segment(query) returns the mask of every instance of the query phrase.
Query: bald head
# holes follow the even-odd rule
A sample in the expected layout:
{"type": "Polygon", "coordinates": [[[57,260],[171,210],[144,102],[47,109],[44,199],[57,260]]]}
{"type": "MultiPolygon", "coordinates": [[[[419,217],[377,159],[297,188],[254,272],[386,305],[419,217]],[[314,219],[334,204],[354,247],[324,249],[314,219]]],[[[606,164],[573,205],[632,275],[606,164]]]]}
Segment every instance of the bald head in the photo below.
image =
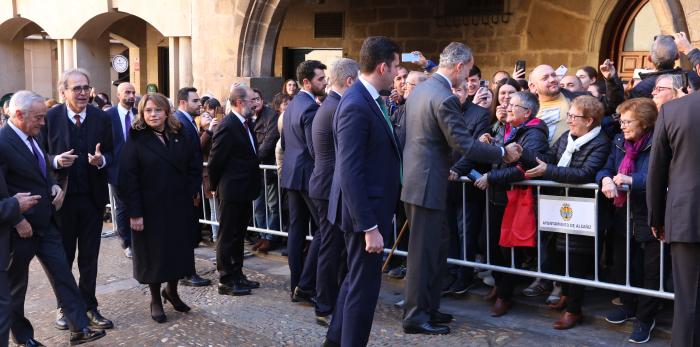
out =
{"type": "Polygon", "coordinates": [[[130,110],[134,107],[135,99],[136,94],[134,85],[128,82],[124,82],[119,84],[117,90],[117,96],[119,100],[119,104],[125,109],[130,110]]]}
{"type": "Polygon", "coordinates": [[[540,102],[553,100],[559,97],[560,91],[559,82],[553,68],[548,65],[539,65],[529,74],[529,88],[537,94],[540,102]]]}
{"type": "Polygon", "coordinates": [[[572,92],[583,92],[584,90],[583,85],[580,79],[576,76],[571,75],[567,75],[562,78],[560,82],[560,88],[563,88],[568,90],[572,92]]]}

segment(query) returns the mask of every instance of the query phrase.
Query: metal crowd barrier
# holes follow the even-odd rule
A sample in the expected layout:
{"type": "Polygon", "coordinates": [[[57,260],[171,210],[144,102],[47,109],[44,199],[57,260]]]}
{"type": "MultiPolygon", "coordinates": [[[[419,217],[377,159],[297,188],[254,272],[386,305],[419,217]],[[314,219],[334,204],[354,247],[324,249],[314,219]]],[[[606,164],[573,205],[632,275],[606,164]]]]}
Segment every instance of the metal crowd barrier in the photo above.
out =
{"type": "MultiPolygon", "coordinates": [[[[463,237],[462,252],[462,259],[447,258],[447,263],[456,265],[511,274],[557,281],[628,293],[644,295],[673,300],[675,294],[664,289],[665,269],[664,243],[660,241],[660,281],[658,290],[648,289],[632,286],[630,280],[630,240],[631,236],[630,199],[631,194],[627,194],[627,216],[625,284],[618,284],[601,281],[599,277],[599,235],[601,231],[597,229],[597,217],[598,203],[596,198],[591,198],[595,213],[592,225],[596,225],[596,231],[590,237],[594,237],[594,273],[592,279],[573,277],[569,275],[569,237],[570,233],[566,233],[565,268],[563,276],[542,271],[542,231],[539,225],[539,216],[536,224],[537,242],[536,246],[537,256],[537,270],[530,270],[517,268],[515,262],[515,249],[511,247],[511,266],[502,266],[491,264],[490,248],[491,243],[488,223],[489,219],[489,195],[487,190],[486,195],[485,221],[487,225],[486,236],[486,263],[466,260],[466,237],[463,237]]],[[[255,203],[253,203],[253,225],[248,227],[249,231],[286,237],[287,233],[283,231],[282,206],[282,192],[279,186],[279,176],[277,176],[277,213],[279,220],[280,230],[268,228],[271,216],[276,211],[271,211],[267,203],[267,199],[263,197],[265,204],[265,225],[258,225],[255,216],[255,203]]],[[[558,188],[563,188],[565,192],[564,199],[577,199],[568,195],[570,189],[578,189],[593,190],[596,197],[600,188],[596,183],[578,185],[557,183],[552,181],[536,180],[529,180],[515,183],[513,185],[532,186],[537,190],[537,197],[541,196],[541,188],[545,187],[558,188]]],[[[215,199],[209,199],[209,208],[202,204],[204,218],[199,220],[201,224],[208,224],[218,228],[216,216],[217,203],[215,199]]],[[[263,183],[267,187],[267,170],[273,170],[277,172],[277,165],[259,165],[263,172],[263,183]]],[[[461,176],[462,188],[463,210],[466,205],[466,185],[471,183],[468,178],[461,176]]],[[[406,257],[407,251],[396,249],[393,254],[406,257]]],[[[393,231],[395,240],[397,233],[397,226],[394,222],[393,231]]],[[[312,240],[311,229],[306,239],[312,240]]],[[[466,222],[463,217],[463,227],[466,233],[466,222]]],[[[388,253],[392,250],[385,247],[384,252],[388,253]]],[[[628,187],[622,187],[622,191],[628,191],[628,187]]],[[[543,212],[537,207],[538,215],[543,212]]],[[[550,232],[563,232],[559,231],[546,230],[550,232]]]]}

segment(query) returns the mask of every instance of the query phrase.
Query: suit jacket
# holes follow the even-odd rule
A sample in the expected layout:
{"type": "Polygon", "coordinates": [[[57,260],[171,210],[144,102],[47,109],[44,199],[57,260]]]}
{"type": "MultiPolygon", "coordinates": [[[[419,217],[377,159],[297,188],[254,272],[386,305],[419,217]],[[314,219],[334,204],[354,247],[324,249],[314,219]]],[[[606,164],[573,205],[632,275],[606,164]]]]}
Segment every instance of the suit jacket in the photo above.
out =
{"type": "Polygon", "coordinates": [[[694,93],[664,104],[661,108],[657,119],[653,137],[646,188],[646,196],[649,215],[649,226],[658,228],[665,225],[665,241],[670,242],[700,242],[700,216],[697,212],[697,207],[700,200],[700,144],[700,137],[695,133],[700,125],[697,108],[700,103],[700,94],[694,93]]]}
{"type": "Polygon", "coordinates": [[[6,183],[9,197],[21,192],[29,192],[33,195],[40,195],[41,199],[38,204],[22,214],[18,214],[10,224],[14,226],[25,219],[29,222],[35,232],[39,233],[53,222],[54,209],[52,204],[51,187],[56,183],[50,173],[49,156],[44,152],[47,170],[47,176],[43,176],[36,158],[25,144],[9,125],[5,125],[0,130],[0,167],[6,183]]]}
{"type": "Polygon", "coordinates": [[[309,181],[314,166],[312,136],[312,123],[319,106],[308,94],[302,91],[298,93],[292,100],[285,111],[285,115],[283,121],[283,137],[284,163],[282,167],[281,178],[281,186],[288,189],[304,191],[308,191],[309,181]]]}
{"type": "Polygon", "coordinates": [[[2,170],[0,170],[0,272],[6,271],[9,265],[10,255],[10,234],[13,230],[14,224],[12,223],[19,219],[20,214],[18,201],[10,195],[2,170]]]}
{"type": "Polygon", "coordinates": [[[248,132],[235,114],[229,113],[219,125],[212,139],[212,147],[209,155],[208,170],[211,189],[216,189],[218,195],[221,200],[236,202],[249,202],[257,198],[260,192],[262,178],[259,166],[259,161],[248,136],[248,132]]]}
{"type": "Polygon", "coordinates": [[[199,163],[199,177],[198,183],[191,190],[191,195],[193,196],[199,194],[201,189],[203,165],[203,157],[200,145],[200,137],[199,132],[192,124],[187,115],[184,114],[182,110],[177,110],[175,115],[182,125],[182,131],[192,151],[193,154],[190,159],[199,163]]]}
{"type": "Polygon", "coordinates": [[[475,161],[497,163],[502,162],[502,152],[500,148],[480,143],[469,134],[458,98],[452,94],[448,80],[435,73],[431,78],[417,86],[411,94],[406,103],[406,137],[411,140],[406,143],[403,153],[404,157],[404,185],[401,196],[402,201],[415,205],[433,209],[445,209],[447,187],[451,153],[450,148],[457,149],[463,155],[475,161]]]}
{"type": "MultiPolygon", "coordinates": [[[[103,111],[91,105],[87,105],[86,118],[82,126],[86,128],[88,152],[93,153],[97,143],[101,145],[101,152],[106,161],[106,165],[100,169],[92,165],[88,165],[88,171],[87,175],[90,188],[90,198],[95,206],[104,206],[108,201],[108,169],[114,162],[113,149],[112,121],[110,117],[103,111]]],[[[49,162],[52,164],[47,167],[52,167],[55,156],[70,150],[70,136],[69,129],[71,122],[68,118],[67,107],[64,103],[50,109],[46,115],[46,123],[42,130],[42,148],[48,155],[49,162]]],[[[66,187],[66,182],[70,184],[69,172],[71,168],[62,168],[54,171],[61,187],[66,187]]]]}
{"type": "Polygon", "coordinates": [[[316,199],[328,200],[335,163],[335,152],[332,129],[333,116],[342,97],[334,91],[331,91],[319,108],[314,118],[312,126],[312,140],[314,151],[315,162],[314,168],[309,181],[309,197],[316,199]]]}
{"type": "Polygon", "coordinates": [[[384,237],[388,237],[400,190],[400,168],[401,158],[395,135],[374,100],[361,82],[356,82],[343,95],[333,119],[333,130],[336,158],[334,174],[329,199],[328,220],[346,232],[362,232],[376,225],[384,237]]]}
{"type": "MultiPolygon", "coordinates": [[[[118,106],[113,106],[105,112],[110,116],[112,124],[112,133],[114,149],[113,151],[114,161],[109,167],[108,172],[108,180],[110,184],[117,186],[119,179],[120,156],[122,148],[125,144],[124,133],[124,125],[119,115],[118,106]]],[[[138,112],[137,108],[132,108],[130,114],[132,121],[138,112]]]]}

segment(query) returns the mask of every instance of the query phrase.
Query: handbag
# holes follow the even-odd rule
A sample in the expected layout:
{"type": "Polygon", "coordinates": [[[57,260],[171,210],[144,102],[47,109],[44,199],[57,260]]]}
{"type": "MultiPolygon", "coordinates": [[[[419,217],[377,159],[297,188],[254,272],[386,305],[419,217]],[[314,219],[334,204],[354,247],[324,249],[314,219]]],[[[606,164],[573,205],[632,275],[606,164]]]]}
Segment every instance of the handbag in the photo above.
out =
{"type": "Polygon", "coordinates": [[[508,200],[504,213],[501,226],[501,232],[499,241],[499,245],[503,247],[535,247],[536,243],[535,234],[536,230],[535,209],[535,204],[533,191],[531,187],[514,186],[512,189],[506,192],[508,200]]]}

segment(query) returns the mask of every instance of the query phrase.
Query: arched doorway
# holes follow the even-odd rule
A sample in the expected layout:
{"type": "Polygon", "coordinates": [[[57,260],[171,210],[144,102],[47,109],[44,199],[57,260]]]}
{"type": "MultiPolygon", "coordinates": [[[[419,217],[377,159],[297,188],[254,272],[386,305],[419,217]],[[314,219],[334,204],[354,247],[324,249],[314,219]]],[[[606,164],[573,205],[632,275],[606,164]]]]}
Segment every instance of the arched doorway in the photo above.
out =
{"type": "Polygon", "coordinates": [[[619,75],[626,80],[632,78],[635,69],[654,68],[647,59],[654,36],[659,34],[661,30],[650,0],[635,0],[621,3],[616,12],[610,19],[606,28],[610,36],[607,48],[607,57],[612,57],[618,70],[619,75]]]}

